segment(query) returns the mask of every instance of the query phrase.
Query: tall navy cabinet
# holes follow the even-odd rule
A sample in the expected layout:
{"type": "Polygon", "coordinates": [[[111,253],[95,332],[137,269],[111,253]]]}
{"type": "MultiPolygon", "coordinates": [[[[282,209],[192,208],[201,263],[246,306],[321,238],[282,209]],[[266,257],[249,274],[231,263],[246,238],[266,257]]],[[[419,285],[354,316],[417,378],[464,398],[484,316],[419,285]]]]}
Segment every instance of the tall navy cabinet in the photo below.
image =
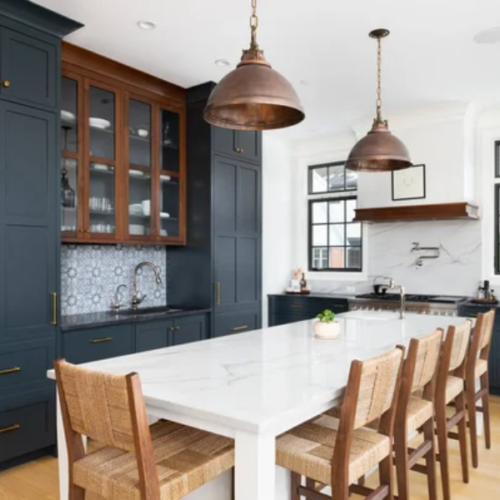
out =
{"type": "Polygon", "coordinates": [[[58,132],[59,126],[60,39],[81,25],[26,0],[0,0],[0,469],[50,450],[55,442],[54,387],[46,378],[46,373],[58,354],[59,244],[58,201],[60,185],[58,132]]]}
{"type": "Polygon", "coordinates": [[[211,336],[216,337],[259,328],[261,323],[261,176],[262,161],[261,132],[235,131],[211,126],[203,119],[203,110],[214,84],[208,83],[187,90],[187,247],[169,249],[169,281],[176,284],[169,292],[169,303],[187,306],[212,308],[211,336]]]}

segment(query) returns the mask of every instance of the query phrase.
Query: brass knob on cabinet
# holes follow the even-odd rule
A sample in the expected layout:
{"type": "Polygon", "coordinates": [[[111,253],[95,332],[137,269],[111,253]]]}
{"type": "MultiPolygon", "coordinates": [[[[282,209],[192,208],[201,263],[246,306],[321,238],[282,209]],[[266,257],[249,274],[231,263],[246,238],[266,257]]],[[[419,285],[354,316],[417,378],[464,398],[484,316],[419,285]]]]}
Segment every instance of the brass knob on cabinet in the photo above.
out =
{"type": "Polygon", "coordinates": [[[6,80],[2,82],[3,87],[8,88],[9,88],[11,84],[10,81],[6,80]]]}
{"type": "Polygon", "coordinates": [[[235,148],[235,151],[240,154],[244,152],[245,151],[241,148],[235,148]]]}

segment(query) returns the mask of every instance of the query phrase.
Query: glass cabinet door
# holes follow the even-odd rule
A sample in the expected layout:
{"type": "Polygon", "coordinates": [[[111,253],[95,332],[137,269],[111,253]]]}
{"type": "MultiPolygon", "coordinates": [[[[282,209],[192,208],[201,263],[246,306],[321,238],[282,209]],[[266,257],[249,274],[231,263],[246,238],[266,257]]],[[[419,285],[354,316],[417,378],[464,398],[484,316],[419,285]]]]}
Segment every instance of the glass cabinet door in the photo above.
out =
{"type": "Polygon", "coordinates": [[[153,236],[152,221],[152,177],[151,173],[152,161],[151,131],[152,117],[152,105],[130,97],[128,102],[128,192],[129,236],[133,239],[142,239],[153,236]]]}
{"type": "Polygon", "coordinates": [[[88,127],[88,152],[89,156],[88,175],[88,232],[94,235],[110,235],[115,233],[116,227],[115,222],[116,192],[115,194],[116,177],[116,94],[112,91],[90,84],[88,88],[88,110],[89,114],[88,127]]]}
{"type": "Polygon", "coordinates": [[[78,199],[79,177],[78,173],[80,157],[79,144],[79,133],[78,126],[80,110],[78,105],[79,101],[79,80],[64,76],[61,83],[60,143],[61,147],[61,166],[60,189],[61,217],[61,230],[66,238],[76,238],[79,233],[79,212],[78,199]]]}
{"type": "Polygon", "coordinates": [[[177,113],[160,108],[160,172],[158,200],[159,238],[178,238],[180,234],[180,157],[179,151],[180,143],[180,117],[177,113]]]}

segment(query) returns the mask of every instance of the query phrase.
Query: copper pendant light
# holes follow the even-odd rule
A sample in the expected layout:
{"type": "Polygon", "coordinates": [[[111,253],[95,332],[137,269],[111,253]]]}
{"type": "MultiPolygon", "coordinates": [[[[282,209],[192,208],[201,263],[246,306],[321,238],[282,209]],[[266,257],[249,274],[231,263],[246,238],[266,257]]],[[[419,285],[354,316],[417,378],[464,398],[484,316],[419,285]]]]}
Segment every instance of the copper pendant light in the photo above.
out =
{"type": "Polygon", "coordinates": [[[227,74],[212,91],[204,112],[205,121],[220,127],[241,130],[266,130],[282,128],[294,125],[300,122],[305,118],[305,114],[295,91],[289,82],[280,74],[272,69],[271,65],[265,60],[263,51],[259,48],[256,38],[258,23],[256,12],[257,0],[252,0],[252,14],[250,22],[251,30],[251,44],[249,50],[244,50],[241,60],[236,69],[227,74]]]}
{"type": "Polygon", "coordinates": [[[378,49],[378,56],[377,61],[378,65],[377,78],[377,115],[374,121],[372,128],[364,138],[357,142],[350,152],[346,165],[347,168],[354,171],[375,172],[379,172],[400,170],[412,166],[408,151],[406,147],[398,138],[391,134],[388,127],[388,121],[382,119],[381,82],[381,39],[387,37],[390,32],[385,29],[378,29],[369,33],[369,37],[377,39],[378,49]]]}

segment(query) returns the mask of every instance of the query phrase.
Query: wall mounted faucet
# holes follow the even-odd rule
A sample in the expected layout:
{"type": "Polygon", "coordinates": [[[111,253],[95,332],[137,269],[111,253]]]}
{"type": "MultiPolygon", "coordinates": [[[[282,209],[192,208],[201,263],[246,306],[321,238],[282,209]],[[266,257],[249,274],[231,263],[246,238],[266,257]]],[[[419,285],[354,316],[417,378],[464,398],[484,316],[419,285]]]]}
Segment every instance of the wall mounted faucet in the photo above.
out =
{"type": "Polygon", "coordinates": [[[440,247],[421,247],[419,242],[413,242],[413,246],[410,252],[434,252],[433,256],[428,254],[419,256],[415,262],[416,268],[422,267],[424,263],[422,259],[436,259],[440,257],[440,247]]]}

